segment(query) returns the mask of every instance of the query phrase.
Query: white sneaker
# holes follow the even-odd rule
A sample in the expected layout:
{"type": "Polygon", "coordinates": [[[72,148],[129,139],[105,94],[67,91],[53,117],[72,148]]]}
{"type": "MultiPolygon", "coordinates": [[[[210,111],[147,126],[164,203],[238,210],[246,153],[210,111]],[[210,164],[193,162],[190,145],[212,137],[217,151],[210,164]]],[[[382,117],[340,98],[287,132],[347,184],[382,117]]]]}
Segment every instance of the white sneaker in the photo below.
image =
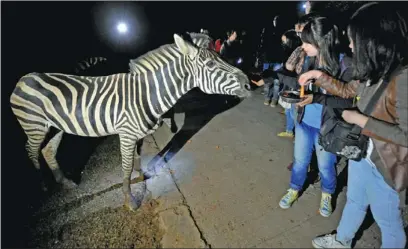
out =
{"type": "Polygon", "coordinates": [[[344,244],[336,240],[336,235],[334,234],[329,234],[321,237],[317,237],[312,240],[312,244],[314,248],[351,248],[351,241],[350,241],[346,244],[344,244]]]}

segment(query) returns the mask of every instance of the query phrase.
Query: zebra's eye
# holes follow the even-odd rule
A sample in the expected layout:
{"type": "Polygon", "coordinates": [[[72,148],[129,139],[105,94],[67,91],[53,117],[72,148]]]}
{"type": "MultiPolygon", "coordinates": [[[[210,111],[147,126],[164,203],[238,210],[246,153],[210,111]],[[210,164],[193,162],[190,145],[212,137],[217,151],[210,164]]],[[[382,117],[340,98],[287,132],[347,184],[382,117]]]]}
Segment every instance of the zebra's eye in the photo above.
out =
{"type": "Polygon", "coordinates": [[[215,62],[211,60],[212,61],[208,61],[206,64],[206,66],[210,67],[214,67],[215,66],[215,62]]]}

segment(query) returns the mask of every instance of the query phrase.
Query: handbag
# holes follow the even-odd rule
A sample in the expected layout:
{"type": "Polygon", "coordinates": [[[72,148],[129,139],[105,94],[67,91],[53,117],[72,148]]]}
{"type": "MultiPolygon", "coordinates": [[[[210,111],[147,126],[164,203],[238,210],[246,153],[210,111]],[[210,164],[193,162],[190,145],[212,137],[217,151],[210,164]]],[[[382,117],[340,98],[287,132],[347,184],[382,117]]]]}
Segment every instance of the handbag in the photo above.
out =
{"type": "MultiPolygon", "coordinates": [[[[331,117],[323,123],[320,129],[318,143],[327,151],[350,160],[359,161],[366,157],[369,140],[369,137],[361,134],[362,128],[357,125],[347,123],[341,118],[342,110],[329,108],[328,109],[331,113],[331,117]]],[[[388,83],[388,81],[381,80],[373,96],[368,103],[363,112],[369,115],[373,110],[376,103],[385,89],[388,83]]]]}

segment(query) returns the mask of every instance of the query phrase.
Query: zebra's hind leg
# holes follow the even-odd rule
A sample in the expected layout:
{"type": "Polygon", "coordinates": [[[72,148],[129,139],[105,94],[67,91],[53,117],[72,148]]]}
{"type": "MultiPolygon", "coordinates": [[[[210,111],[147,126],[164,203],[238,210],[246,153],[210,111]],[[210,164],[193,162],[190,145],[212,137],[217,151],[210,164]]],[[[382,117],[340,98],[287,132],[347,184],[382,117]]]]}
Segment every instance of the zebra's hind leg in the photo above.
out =
{"type": "Polygon", "coordinates": [[[56,154],[59,146],[62,139],[63,131],[59,131],[48,143],[42,150],[42,153],[46,162],[47,162],[48,166],[51,170],[57,183],[62,184],[63,187],[67,189],[71,189],[77,186],[73,181],[66,179],[59,167],[58,163],[56,159],[56,154]]]}
{"type": "Polygon", "coordinates": [[[48,132],[48,129],[42,129],[44,130],[36,129],[28,129],[28,127],[24,125],[23,124],[23,128],[26,134],[28,139],[26,144],[26,148],[28,155],[29,158],[32,162],[37,170],[42,190],[47,191],[47,187],[43,178],[42,172],[40,170],[39,156],[40,150],[41,145],[45,139],[48,132]]]}
{"type": "Polygon", "coordinates": [[[120,145],[122,160],[123,182],[122,190],[125,198],[125,206],[129,208],[129,209],[133,211],[137,210],[140,206],[144,196],[137,196],[137,199],[132,195],[130,185],[131,178],[131,174],[133,170],[134,165],[133,163],[136,144],[138,140],[137,137],[127,134],[120,134],[120,145]]]}

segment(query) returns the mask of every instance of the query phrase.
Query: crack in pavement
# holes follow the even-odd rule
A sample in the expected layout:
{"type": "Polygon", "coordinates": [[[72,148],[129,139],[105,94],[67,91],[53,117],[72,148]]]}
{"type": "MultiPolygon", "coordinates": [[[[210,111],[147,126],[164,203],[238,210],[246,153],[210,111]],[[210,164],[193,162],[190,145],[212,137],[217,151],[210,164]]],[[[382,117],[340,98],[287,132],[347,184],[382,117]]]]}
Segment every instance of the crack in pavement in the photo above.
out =
{"type": "MultiPolygon", "coordinates": [[[[192,212],[191,208],[188,203],[185,196],[181,190],[179,186],[176,181],[175,177],[172,171],[170,170],[169,170],[172,180],[181,196],[182,196],[182,205],[186,207],[189,213],[190,218],[192,219],[194,224],[200,235],[200,239],[202,240],[206,247],[211,249],[212,247],[205,237],[203,232],[199,226],[192,212]]],[[[159,145],[158,144],[155,138],[152,133],[152,136],[153,140],[156,145],[157,149],[160,151],[159,145]]]]}

